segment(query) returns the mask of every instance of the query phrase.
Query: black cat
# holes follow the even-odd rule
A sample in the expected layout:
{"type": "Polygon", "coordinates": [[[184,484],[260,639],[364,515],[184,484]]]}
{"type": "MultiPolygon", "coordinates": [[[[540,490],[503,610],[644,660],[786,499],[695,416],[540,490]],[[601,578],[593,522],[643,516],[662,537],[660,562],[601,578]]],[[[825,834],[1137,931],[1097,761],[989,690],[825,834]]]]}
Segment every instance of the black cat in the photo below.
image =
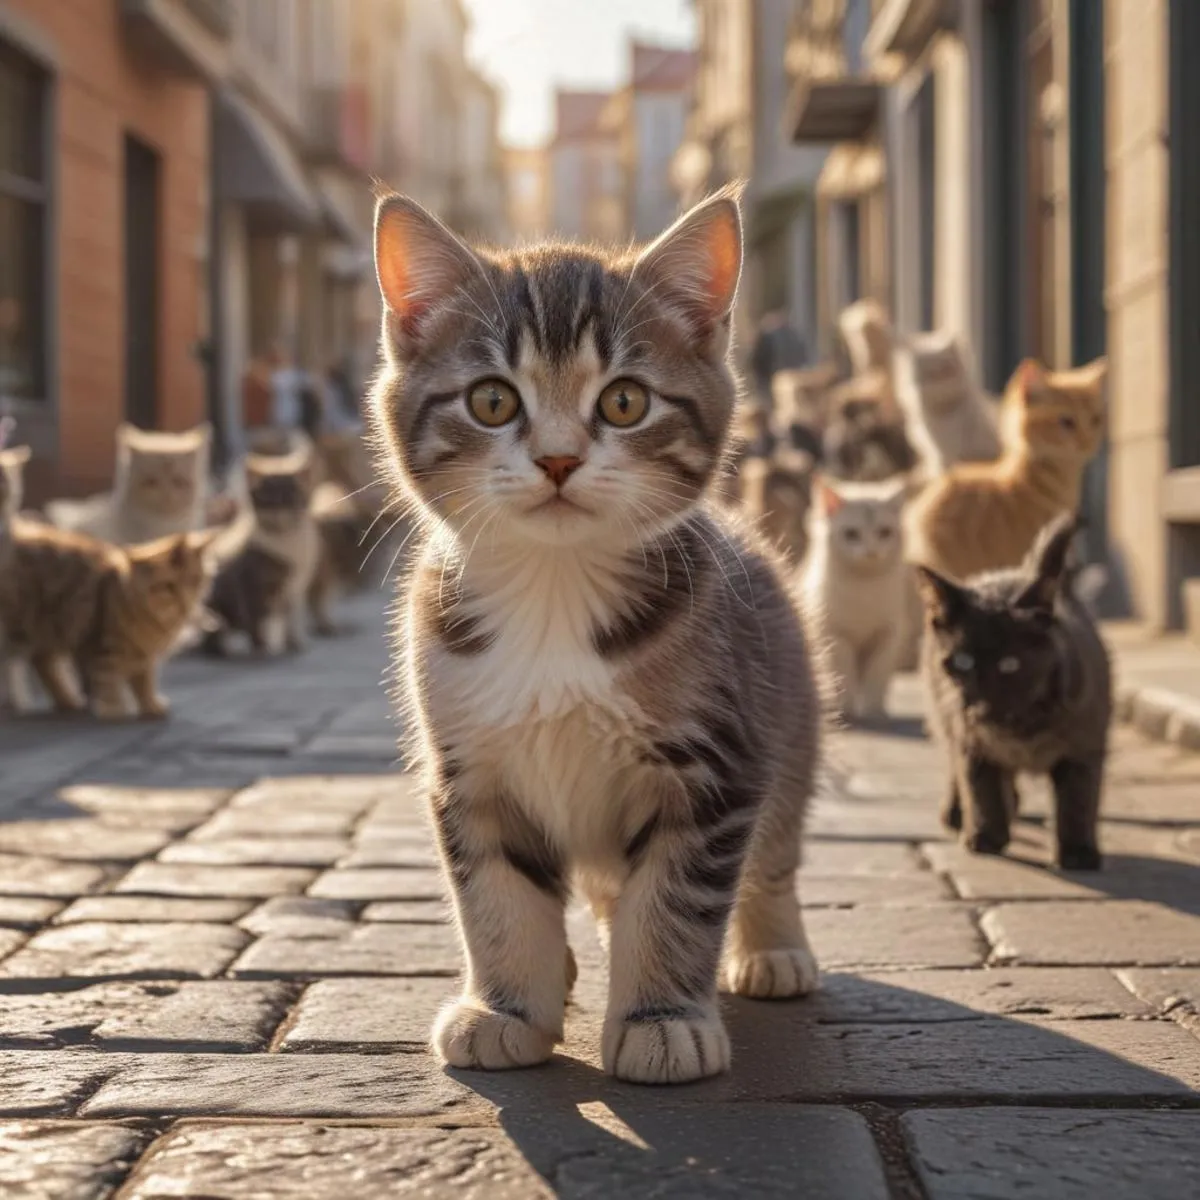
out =
{"type": "Polygon", "coordinates": [[[1065,513],[1045,528],[1021,568],[981,574],[962,586],[921,567],[916,568],[926,610],[923,671],[930,699],[932,729],[948,749],[950,780],[942,818],[949,828],[962,829],[964,844],[973,851],[996,854],[1005,849],[1017,805],[1016,772],[1048,773],[1054,789],[1058,864],[1065,869],[1099,869],[1097,826],[1112,705],[1110,660],[1092,618],[1073,592],[1069,559],[1076,519],[1065,513]]]}

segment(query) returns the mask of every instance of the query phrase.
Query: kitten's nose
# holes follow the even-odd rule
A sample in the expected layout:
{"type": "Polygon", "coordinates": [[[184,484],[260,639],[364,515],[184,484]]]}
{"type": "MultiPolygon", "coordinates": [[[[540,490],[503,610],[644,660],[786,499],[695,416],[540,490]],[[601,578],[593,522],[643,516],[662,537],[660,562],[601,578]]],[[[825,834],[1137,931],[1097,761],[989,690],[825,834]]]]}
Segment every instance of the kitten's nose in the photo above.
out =
{"type": "Polygon", "coordinates": [[[535,463],[557,487],[561,488],[572,473],[582,465],[582,459],[574,455],[557,455],[538,458],[535,463]]]}

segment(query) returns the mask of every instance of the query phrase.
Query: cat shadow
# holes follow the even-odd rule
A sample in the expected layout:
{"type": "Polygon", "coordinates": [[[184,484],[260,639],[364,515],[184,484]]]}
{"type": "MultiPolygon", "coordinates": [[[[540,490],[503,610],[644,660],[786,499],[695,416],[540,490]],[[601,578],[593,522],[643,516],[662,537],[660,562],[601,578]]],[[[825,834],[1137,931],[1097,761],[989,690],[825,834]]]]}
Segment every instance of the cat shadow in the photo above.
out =
{"type": "MultiPolygon", "coordinates": [[[[732,1071],[701,1083],[650,1087],[619,1082],[572,1054],[580,1031],[568,1023],[568,1051],[536,1069],[492,1073],[448,1070],[449,1076],[498,1109],[499,1123],[521,1156],[547,1180],[556,1196],[830,1195],[860,1194],[865,1163],[880,1162],[866,1125],[844,1106],[937,1107],[983,1104],[1058,1105],[1099,1095],[1200,1099],[1184,1082],[1056,1030],[1054,1021],[1035,1023],[971,1009],[953,1000],[849,974],[831,974],[818,994],[805,1000],[762,1002],[725,996],[722,1007],[733,1047],[732,1071]]],[[[588,1056],[599,1042],[599,1018],[584,1016],[588,1056]]],[[[1109,1022],[1075,1022],[1073,1031],[1109,1022]]]]}
{"type": "Polygon", "coordinates": [[[924,717],[915,715],[887,715],[879,717],[863,717],[846,720],[845,731],[909,740],[927,740],[928,734],[924,717]]]}

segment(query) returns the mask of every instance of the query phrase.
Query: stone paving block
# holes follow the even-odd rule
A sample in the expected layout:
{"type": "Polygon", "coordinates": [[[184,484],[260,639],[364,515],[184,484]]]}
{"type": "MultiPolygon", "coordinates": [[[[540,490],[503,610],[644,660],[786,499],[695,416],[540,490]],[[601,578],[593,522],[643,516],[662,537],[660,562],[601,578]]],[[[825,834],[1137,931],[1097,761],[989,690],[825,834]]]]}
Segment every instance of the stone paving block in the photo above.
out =
{"type": "Polygon", "coordinates": [[[180,922],[231,923],[237,921],[251,909],[253,901],[244,900],[134,895],[103,895],[81,898],[73,903],[57,917],[56,925],[87,921],[116,922],[180,922]]]}
{"type": "Polygon", "coordinates": [[[1200,916],[1180,912],[1158,904],[1135,900],[1105,901],[1102,907],[1069,902],[1013,903],[999,905],[985,913],[980,924],[992,947],[994,961],[1036,965],[1064,965],[1161,966],[1200,964],[1200,916]]]}
{"type": "Polygon", "coordinates": [[[61,819],[57,820],[18,820],[0,824],[0,852],[54,857],[69,861],[133,861],[155,854],[170,841],[171,834],[165,830],[152,828],[114,827],[95,819],[61,819]]]}
{"type": "Polygon", "coordinates": [[[124,1180],[150,1136],[148,1131],[118,1124],[69,1124],[52,1121],[15,1121],[0,1123],[0,1194],[8,1200],[106,1200],[124,1180]]]}
{"type": "Polygon", "coordinates": [[[131,923],[83,922],[50,928],[34,936],[23,948],[0,964],[0,979],[49,980],[68,978],[165,978],[194,976],[206,979],[220,974],[251,939],[244,931],[225,925],[192,923],[135,924],[131,923]]]}
{"type": "Polygon", "coordinates": [[[67,1050],[51,1054],[38,1050],[28,1051],[0,1051],[0,1116],[29,1117],[64,1115],[73,1111],[82,1097],[92,1091],[97,1083],[120,1065],[120,1056],[67,1050]]]}
{"type": "Polygon", "coordinates": [[[1085,1109],[1014,1108],[964,1109],[910,1113],[900,1119],[913,1161],[929,1200],[1024,1200],[1028,1197],[1052,1197],[1059,1200],[1173,1200],[1192,1190],[1200,1174],[1200,1112],[1121,1112],[1085,1109]]]}
{"type": "Polygon", "coordinates": [[[7,1047],[49,1049],[85,1043],[108,1050],[243,1051],[266,1049],[295,992],[291,986],[276,982],[239,982],[221,981],[168,984],[106,983],[75,990],[32,993],[0,994],[0,1043],[7,1047]]]}
{"type": "Polygon", "coordinates": [[[967,899],[1104,899],[1105,893],[1091,884],[1087,873],[1061,875],[1040,864],[1021,861],[1010,857],[989,856],[973,854],[958,844],[941,842],[922,845],[922,851],[935,871],[948,873],[958,894],[967,899]]]}
{"type": "Polygon", "coordinates": [[[334,759],[341,758],[359,762],[371,760],[389,764],[400,764],[400,757],[395,735],[349,734],[323,734],[316,737],[303,748],[301,753],[310,756],[334,759]]]}
{"type": "Polygon", "coordinates": [[[224,804],[231,795],[230,789],[207,787],[184,787],[156,788],[110,784],[74,785],[61,789],[51,804],[61,809],[64,805],[78,813],[92,813],[110,827],[127,827],[163,829],[175,832],[188,829],[198,824],[224,804]]]}
{"type": "Polygon", "coordinates": [[[3,928],[0,932],[0,959],[14,952],[25,942],[27,935],[25,931],[3,928]]]}
{"type": "Polygon", "coordinates": [[[393,1117],[444,1116],[461,1109],[464,1114],[485,1107],[470,1087],[450,1077],[430,1055],[383,1055],[343,1054],[315,1055],[241,1054],[231,1055],[147,1054],[123,1056],[100,1089],[80,1107],[81,1116],[92,1117],[155,1116],[159,1115],[253,1117],[393,1117]]]}
{"type": "Polygon", "coordinates": [[[321,980],[307,987],[280,1047],[284,1051],[327,1051],[361,1049],[426,1051],[435,1015],[445,1002],[459,993],[456,982],[446,978],[354,978],[321,980]]]}
{"type": "Polygon", "coordinates": [[[107,871],[91,863],[69,862],[37,856],[12,855],[0,853],[0,895],[73,898],[99,889],[107,880],[107,871]]]}
{"type": "Polygon", "coordinates": [[[806,874],[800,878],[797,890],[805,907],[848,907],[858,905],[921,906],[953,898],[953,892],[947,883],[931,872],[921,874],[824,876],[806,874]]]}
{"type": "Polygon", "coordinates": [[[308,894],[315,897],[359,900],[438,900],[445,895],[445,886],[441,870],[416,869],[363,868],[359,869],[337,869],[323,873],[308,890],[308,894]]]}
{"type": "Polygon", "coordinates": [[[354,812],[338,809],[302,808],[284,809],[273,806],[231,806],[218,813],[191,832],[191,839],[198,841],[256,838],[270,841],[279,837],[300,838],[346,838],[353,829],[356,818],[354,812]]]}
{"type": "Polygon", "coordinates": [[[452,916],[449,904],[444,901],[382,901],[369,904],[363,911],[361,919],[365,921],[396,922],[427,924],[441,924],[450,921],[452,916]]]}
{"type": "Polygon", "coordinates": [[[0,896],[0,925],[26,929],[35,928],[51,919],[62,907],[62,901],[30,897],[8,897],[0,896]]]}
{"type": "Polygon", "coordinates": [[[1102,814],[1108,820],[1120,819],[1162,825],[1200,825],[1200,797],[1195,783],[1138,782],[1108,789],[1104,799],[1102,814]]]}
{"type": "Polygon", "coordinates": [[[1155,1009],[1170,1016],[1200,1036],[1200,969],[1124,969],[1117,972],[1118,976],[1132,992],[1155,1009]]]}
{"type": "Polygon", "coordinates": [[[345,839],[325,837],[281,837],[234,838],[179,841],[167,847],[159,856],[159,862],[201,864],[218,866],[237,865],[288,865],[318,867],[330,866],[348,853],[350,846],[345,839]]]}
{"type": "Polygon", "coordinates": [[[913,848],[900,842],[830,841],[808,839],[804,842],[801,876],[810,875],[892,875],[921,872],[924,868],[913,848]]]}
{"type": "Polygon", "coordinates": [[[459,969],[460,959],[457,937],[449,926],[409,925],[377,923],[353,927],[344,936],[315,938],[275,936],[264,937],[249,948],[233,966],[232,971],[236,976],[250,978],[275,977],[318,977],[326,975],[455,975],[459,969]]]}
{"type": "Polygon", "coordinates": [[[281,812],[307,809],[315,811],[336,811],[358,817],[389,794],[394,788],[388,776],[338,774],[322,776],[298,775],[285,778],[265,778],[238,792],[231,802],[233,808],[267,810],[281,812]]]}
{"type": "Polygon", "coordinates": [[[308,868],[278,866],[272,867],[225,866],[145,862],[137,865],[115,885],[114,892],[189,897],[241,898],[267,898],[276,895],[301,893],[316,875],[316,871],[308,868]]]}
{"type": "Polygon", "coordinates": [[[428,837],[420,833],[404,838],[377,836],[360,828],[355,847],[337,864],[341,868],[372,868],[376,867],[409,868],[437,868],[439,864],[438,856],[428,837]]]}
{"type": "Polygon", "coordinates": [[[1032,1015],[1052,1019],[1139,1017],[1152,1015],[1154,1008],[1130,993],[1111,972],[1098,968],[998,968],[985,970],[930,970],[853,975],[842,973],[825,974],[820,991],[809,1002],[814,1018],[822,1023],[922,1023],[932,1021],[977,1019],[985,1015],[1032,1015]]]}
{"type": "Polygon", "coordinates": [[[258,936],[279,936],[291,938],[336,938],[346,936],[354,926],[359,905],[352,902],[316,899],[305,897],[276,897],[262,904],[240,922],[241,927],[258,936]]]}
{"type": "MultiPolygon", "coordinates": [[[[948,903],[934,907],[830,909],[816,909],[805,912],[804,923],[822,967],[968,967],[982,964],[986,951],[969,910],[948,903]]],[[[801,880],[801,895],[806,881],[801,880]]]]}

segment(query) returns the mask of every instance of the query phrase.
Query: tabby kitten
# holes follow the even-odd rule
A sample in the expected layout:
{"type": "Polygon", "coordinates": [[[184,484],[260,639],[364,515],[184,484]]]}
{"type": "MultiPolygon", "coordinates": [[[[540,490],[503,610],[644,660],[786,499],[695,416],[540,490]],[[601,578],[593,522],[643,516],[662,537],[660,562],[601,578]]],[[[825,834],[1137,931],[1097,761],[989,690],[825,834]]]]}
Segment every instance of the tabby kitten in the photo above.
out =
{"type": "Polygon", "coordinates": [[[1004,455],[992,463],[960,463],[930,484],[909,508],[907,520],[911,560],[948,577],[962,581],[981,571],[1019,566],[1042,528],[1061,512],[1078,510],[1084,469],[1101,444],[1104,422],[1103,383],[1106,367],[1104,358],[1085,366],[1055,373],[1028,359],[1018,369],[1007,387],[1002,425],[1007,433],[1004,455]]]}
{"type": "Polygon", "coordinates": [[[126,423],[117,430],[117,460],[113,493],[79,501],[56,500],[46,506],[47,515],[55,525],[121,545],[133,545],[152,541],[174,534],[195,531],[203,528],[207,506],[211,427],[206,423],[183,433],[146,432],[126,423]]]}
{"type": "Polygon", "coordinates": [[[906,642],[905,601],[910,575],[902,553],[901,516],[908,489],[903,479],[884,483],[839,483],[821,478],[816,484],[810,547],[802,578],[802,589],[813,612],[819,613],[843,715],[871,719],[885,715],[887,690],[906,642]]]}
{"type": "Polygon", "coordinates": [[[728,193],[703,202],[641,253],[614,257],[588,247],[544,246],[504,254],[472,250],[424,210],[401,196],[382,200],[376,214],[376,264],[385,305],[384,366],[372,397],[372,422],[389,468],[417,505],[423,535],[398,628],[403,686],[467,960],[463,995],[440,1014],[432,1038],[438,1055],[456,1067],[506,1068],[544,1061],[561,1038],[570,971],[563,910],[574,880],[588,897],[610,947],[611,981],[601,1051],[607,1072],[643,1083],[685,1082],[727,1069],[731,1051],[717,1005],[717,979],[741,995],[783,997],[810,992],[818,979],[794,888],[802,819],[813,786],[820,714],[804,627],[781,581],[780,563],[707,497],[725,448],[737,393],[728,362],[730,318],[741,265],[741,220],[728,193]]]}
{"type": "Polygon", "coordinates": [[[123,550],[87,536],[18,520],[0,545],[0,641],[12,706],[20,713],[33,709],[26,668],[31,665],[59,711],[78,711],[89,705],[99,718],[128,717],[131,689],[140,716],[166,716],[168,705],[157,689],[157,668],[202,600],[208,579],[204,556],[214,534],[207,532],[180,535],[123,550]],[[75,665],[82,670],[88,700],[80,690],[75,665]]]}
{"type": "Polygon", "coordinates": [[[1001,441],[991,404],[973,384],[960,340],[951,331],[915,335],[896,351],[894,375],[897,401],[904,415],[907,433],[927,478],[934,478],[959,461],[992,461],[1001,454],[1001,441]]]}
{"type": "Polygon", "coordinates": [[[793,565],[801,563],[808,546],[808,520],[814,464],[811,455],[790,448],[778,447],[769,458],[749,458],[743,463],[740,473],[741,502],[747,514],[793,565]]]}
{"type": "Polygon", "coordinates": [[[1068,556],[1076,522],[1065,513],[1044,529],[1022,567],[979,575],[964,587],[923,568],[918,573],[928,614],[923,672],[931,699],[931,724],[949,753],[950,781],[942,818],[951,829],[962,828],[964,844],[976,852],[997,854],[1006,847],[1017,802],[1015,779],[1017,772],[1049,774],[1054,789],[1058,865],[1068,869],[1095,869],[1101,866],[1097,827],[1112,705],[1110,661],[1094,622],[1069,585],[1068,556]]]}
{"type": "Polygon", "coordinates": [[[204,649],[213,654],[225,653],[227,634],[245,633],[256,651],[300,650],[304,647],[309,591],[318,567],[321,550],[320,534],[311,509],[313,486],[313,457],[308,445],[288,455],[247,455],[244,468],[251,522],[239,548],[219,568],[206,606],[219,625],[206,636],[204,649]]]}

